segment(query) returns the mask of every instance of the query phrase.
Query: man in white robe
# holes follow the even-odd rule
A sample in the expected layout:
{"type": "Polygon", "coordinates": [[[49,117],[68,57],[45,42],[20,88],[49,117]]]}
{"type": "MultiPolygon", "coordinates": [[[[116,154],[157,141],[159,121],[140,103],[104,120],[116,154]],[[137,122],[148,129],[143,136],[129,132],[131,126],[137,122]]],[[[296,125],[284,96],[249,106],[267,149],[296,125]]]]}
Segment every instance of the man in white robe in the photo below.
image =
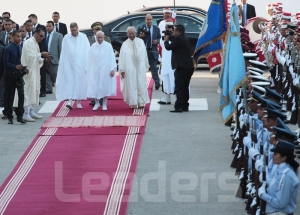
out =
{"type": "Polygon", "coordinates": [[[89,54],[90,44],[86,35],[78,31],[78,24],[74,22],[70,24],[71,33],[65,35],[62,43],[62,47],[58,70],[57,74],[56,87],[56,97],[58,101],[69,100],[66,106],[70,109],[73,108],[72,104],[72,100],[77,100],[77,108],[82,108],[81,101],[86,99],[87,91],[87,81],[86,68],[89,54]]]}
{"type": "Polygon", "coordinates": [[[95,99],[95,104],[92,110],[97,110],[100,106],[99,99],[103,98],[102,106],[102,110],[107,110],[107,96],[116,96],[116,77],[115,73],[117,68],[113,49],[110,43],[104,41],[105,34],[101,31],[98,31],[96,34],[97,41],[92,44],[90,51],[87,65],[88,85],[87,93],[87,97],[95,99]]]}
{"type": "Polygon", "coordinates": [[[149,65],[148,60],[146,48],[143,40],[136,37],[136,31],[134,27],[131,26],[127,28],[127,32],[128,40],[124,41],[121,47],[119,59],[119,68],[121,80],[121,90],[123,97],[124,101],[133,108],[144,108],[145,104],[149,103],[149,99],[148,92],[146,84],[146,73],[149,69],[149,65]]]}
{"type": "MultiPolygon", "coordinates": [[[[172,69],[171,62],[172,51],[167,50],[165,49],[164,40],[161,39],[160,44],[162,48],[161,75],[162,85],[162,89],[164,93],[164,94],[163,98],[157,102],[162,105],[171,104],[171,94],[174,94],[175,85],[174,72],[175,70],[172,69]]],[[[172,11],[168,8],[164,8],[163,13],[164,11],[164,20],[163,20],[159,23],[159,27],[161,32],[161,35],[164,36],[163,30],[164,31],[166,30],[166,26],[171,26],[174,24],[171,20],[171,15],[172,11]]]]}
{"type": "MultiPolygon", "coordinates": [[[[43,64],[44,60],[51,61],[50,55],[46,52],[40,52],[39,45],[38,43],[42,41],[45,36],[45,32],[40,28],[35,30],[34,37],[32,37],[25,42],[23,46],[21,58],[21,62],[22,66],[26,66],[29,73],[23,77],[25,83],[24,88],[24,121],[29,122],[35,122],[34,118],[37,119],[44,117],[40,116],[35,113],[35,106],[39,105],[40,85],[40,68],[43,64]]],[[[14,105],[16,108],[16,101],[15,99],[14,105]]],[[[17,98],[17,96],[14,97],[17,98]]]]}

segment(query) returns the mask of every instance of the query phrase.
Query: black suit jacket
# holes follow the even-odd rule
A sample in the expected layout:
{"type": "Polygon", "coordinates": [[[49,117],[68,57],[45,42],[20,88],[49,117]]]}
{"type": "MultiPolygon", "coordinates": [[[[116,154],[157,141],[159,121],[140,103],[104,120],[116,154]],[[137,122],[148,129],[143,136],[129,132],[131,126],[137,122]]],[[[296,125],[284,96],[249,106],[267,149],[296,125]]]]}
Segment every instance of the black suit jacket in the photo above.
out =
{"type": "MultiPolygon", "coordinates": [[[[256,17],[256,13],[255,8],[253,5],[247,3],[247,7],[246,16],[247,20],[252,18],[255,17],[256,17]]],[[[241,4],[238,6],[238,10],[239,16],[243,17],[242,16],[243,12],[243,6],[241,4]]],[[[242,24],[244,24],[243,22],[242,24]]]]}
{"type": "Polygon", "coordinates": [[[64,37],[67,33],[68,35],[67,27],[65,23],[63,23],[59,22],[58,29],[59,27],[59,34],[60,32],[63,36],[64,37]]]}
{"type": "MultiPolygon", "coordinates": [[[[157,59],[158,59],[159,55],[158,57],[158,45],[161,37],[160,33],[160,29],[156,26],[154,25],[150,26],[153,28],[152,31],[152,41],[155,40],[157,41],[157,44],[155,45],[152,44],[152,46],[151,50],[154,58],[157,59]]],[[[138,27],[137,36],[138,37],[139,37],[141,30],[142,29],[146,27],[146,24],[141,25],[143,26],[138,27]]],[[[150,37],[151,36],[147,35],[143,38],[142,38],[146,46],[147,41],[150,37]]]]}
{"type": "Polygon", "coordinates": [[[164,43],[166,49],[168,50],[172,50],[172,60],[171,58],[172,69],[182,68],[186,69],[190,69],[194,68],[193,63],[193,62],[190,51],[190,43],[188,38],[183,34],[181,34],[173,39],[173,40],[170,45],[166,40],[164,43]]]}
{"type": "Polygon", "coordinates": [[[44,25],[38,24],[36,27],[36,29],[40,28],[43,29],[44,33],[45,31],[45,36],[43,40],[39,43],[40,52],[47,52],[46,41],[46,37],[47,33],[46,28],[44,25]]]}

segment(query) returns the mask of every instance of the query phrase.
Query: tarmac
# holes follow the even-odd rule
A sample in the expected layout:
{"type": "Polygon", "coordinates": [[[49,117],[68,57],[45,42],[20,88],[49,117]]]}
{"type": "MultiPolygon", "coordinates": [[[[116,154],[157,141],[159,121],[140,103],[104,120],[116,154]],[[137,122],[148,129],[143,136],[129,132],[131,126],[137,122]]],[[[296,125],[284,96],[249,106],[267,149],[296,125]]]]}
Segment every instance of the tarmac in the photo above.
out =
{"type": "MultiPolygon", "coordinates": [[[[218,74],[212,74],[206,70],[197,70],[193,75],[190,86],[191,111],[180,113],[170,113],[176,97],[172,96],[172,105],[157,105],[157,101],[164,95],[160,90],[153,90],[151,107],[143,140],[128,206],[127,214],[141,215],[154,214],[170,214],[175,215],[188,214],[211,215],[221,214],[225,215],[240,214],[245,214],[245,205],[244,200],[235,197],[239,182],[238,177],[230,166],[233,156],[231,149],[231,130],[223,124],[218,110],[220,94],[217,93],[219,78],[218,74]]],[[[4,181],[38,132],[42,124],[52,113],[41,113],[44,117],[35,122],[22,125],[14,121],[15,125],[8,125],[6,120],[0,119],[0,185],[4,181]]],[[[47,102],[56,100],[54,94],[47,94],[41,101],[39,109],[47,102]]],[[[299,205],[294,214],[300,214],[299,205]]],[[[293,131],[297,130],[295,126],[289,125],[293,131]]]]}

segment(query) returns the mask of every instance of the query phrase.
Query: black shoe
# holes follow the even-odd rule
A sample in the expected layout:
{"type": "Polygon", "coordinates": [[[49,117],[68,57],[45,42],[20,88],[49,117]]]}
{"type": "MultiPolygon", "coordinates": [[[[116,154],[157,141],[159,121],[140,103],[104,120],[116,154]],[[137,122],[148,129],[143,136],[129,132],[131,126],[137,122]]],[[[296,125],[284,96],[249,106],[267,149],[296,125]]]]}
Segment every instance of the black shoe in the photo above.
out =
{"type": "Polygon", "coordinates": [[[172,102],[168,102],[158,101],[158,104],[165,105],[170,105],[171,103],[172,102]]]}
{"type": "Polygon", "coordinates": [[[95,101],[92,100],[89,104],[90,106],[94,106],[95,105],[95,101]]]}
{"type": "Polygon", "coordinates": [[[53,94],[53,92],[51,91],[47,91],[46,94],[53,94]]]}
{"type": "Polygon", "coordinates": [[[170,112],[175,113],[182,113],[184,111],[181,109],[173,109],[175,110],[171,110],[170,112]]]}
{"type": "Polygon", "coordinates": [[[9,118],[5,115],[1,118],[4,120],[8,119],[9,118]]]}
{"type": "Polygon", "coordinates": [[[46,94],[44,93],[42,93],[38,96],[41,97],[46,97],[46,94]]]}
{"type": "Polygon", "coordinates": [[[160,84],[161,83],[157,82],[155,84],[155,90],[158,90],[160,88],[160,84]]]}
{"type": "Polygon", "coordinates": [[[291,122],[288,120],[284,120],[285,125],[286,124],[289,124],[291,122]]]}
{"type": "Polygon", "coordinates": [[[103,102],[103,98],[102,97],[99,101],[99,102],[102,107],[103,102]]]}
{"type": "Polygon", "coordinates": [[[300,151],[295,151],[296,154],[300,154],[300,151]]]}
{"type": "Polygon", "coordinates": [[[188,112],[190,110],[187,108],[182,109],[183,112],[188,112]]]}
{"type": "Polygon", "coordinates": [[[27,122],[25,121],[24,120],[21,116],[20,118],[17,118],[17,122],[19,122],[23,124],[25,124],[27,122]]]}
{"type": "Polygon", "coordinates": [[[13,124],[13,119],[8,119],[8,124],[13,124]]]}

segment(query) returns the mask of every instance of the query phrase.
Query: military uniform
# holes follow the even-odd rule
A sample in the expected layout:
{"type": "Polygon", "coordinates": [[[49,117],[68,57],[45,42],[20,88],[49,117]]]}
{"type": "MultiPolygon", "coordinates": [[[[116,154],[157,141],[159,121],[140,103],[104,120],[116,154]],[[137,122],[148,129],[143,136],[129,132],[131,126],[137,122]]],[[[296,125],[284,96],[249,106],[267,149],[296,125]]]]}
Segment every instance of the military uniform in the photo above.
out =
{"type": "MultiPolygon", "coordinates": [[[[92,24],[91,27],[93,30],[94,31],[98,31],[102,30],[103,24],[100,22],[96,22],[92,24]]],[[[91,45],[96,42],[97,39],[96,38],[95,32],[94,35],[90,36],[88,36],[88,41],[89,39],[90,45],[91,45]]],[[[104,40],[107,42],[111,43],[111,41],[110,37],[106,36],[105,35],[104,40]]]]}

